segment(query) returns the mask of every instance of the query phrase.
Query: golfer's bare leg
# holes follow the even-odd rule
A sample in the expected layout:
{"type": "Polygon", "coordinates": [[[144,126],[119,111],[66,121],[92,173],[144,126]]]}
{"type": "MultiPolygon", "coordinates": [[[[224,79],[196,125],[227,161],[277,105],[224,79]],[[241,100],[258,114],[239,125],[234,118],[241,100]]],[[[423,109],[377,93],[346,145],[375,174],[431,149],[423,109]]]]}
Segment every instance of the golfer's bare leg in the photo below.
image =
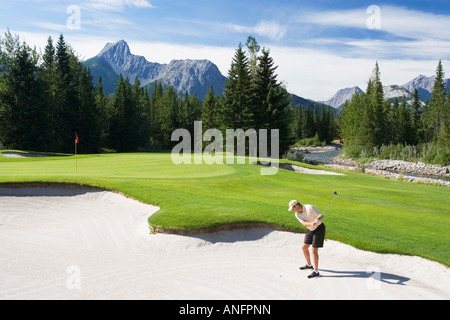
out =
{"type": "Polygon", "coordinates": [[[319,256],[318,251],[319,253],[319,248],[312,248],[313,263],[314,269],[315,271],[319,271],[319,256]]]}
{"type": "Polygon", "coordinates": [[[302,249],[303,252],[308,266],[312,265],[311,262],[310,254],[309,250],[310,246],[309,244],[303,244],[302,249]]]}

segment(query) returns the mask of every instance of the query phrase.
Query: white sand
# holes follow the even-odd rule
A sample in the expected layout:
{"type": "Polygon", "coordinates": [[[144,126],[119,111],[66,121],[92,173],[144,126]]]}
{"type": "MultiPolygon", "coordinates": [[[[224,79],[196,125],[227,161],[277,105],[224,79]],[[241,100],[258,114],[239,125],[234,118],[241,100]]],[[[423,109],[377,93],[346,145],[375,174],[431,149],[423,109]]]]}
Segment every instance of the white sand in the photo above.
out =
{"type": "Polygon", "coordinates": [[[114,193],[52,188],[0,189],[0,299],[240,299],[433,299],[450,299],[450,271],[445,266],[419,258],[369,253],[332,241],[326,241],[325,248],[321,250],[321,277],[313,280],[306,279],[309,272],[297,269],[305,263],[300,250],[304,235],[265,229],[240,230],[192,237],[168,235],[149,235],[146,218],[159,209],[135,201],[114,193]]]}
{"type": "Polygon", "coordinates": [[[311,175],[328,175],[341,176],[345,176],[345,174],[321,170],[310,169],[298,166],[293,165],[289,165],[292,169],[294,171],[298,173],[306,174],[311,175]]]}
{"type": "Polygon", "coordinates": [[[39,158],[48,157],[48,156],[40,154],[33,154],[14,152],[3,152],[2,155],[9,158],[39,158]]]}

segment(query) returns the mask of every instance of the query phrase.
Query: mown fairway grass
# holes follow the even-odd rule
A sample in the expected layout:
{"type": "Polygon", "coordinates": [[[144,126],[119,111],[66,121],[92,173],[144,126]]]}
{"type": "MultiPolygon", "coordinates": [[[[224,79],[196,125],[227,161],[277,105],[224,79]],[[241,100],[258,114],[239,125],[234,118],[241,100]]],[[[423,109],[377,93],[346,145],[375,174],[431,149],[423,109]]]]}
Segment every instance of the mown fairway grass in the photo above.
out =
{"type": "Polygon", "coordinates": [[[77,156],[78,172],[76,172],[74,157],[13,159],[0,155],[0,184],[40,182],[47,183],[74,183],[118,191],[143,202],[160,206],[161,210],[148,220],[153,227],[168,230],[187,230],[210,229],[234,223],[266,223],[290,230],[304,232],[305,230],[287,210],[289,201],[295,199],[315,205],[319,210],[324,210],[334,196],[333,191],[339,191],[339,197],[326,214],[327,238],[343,242],[361,249],[383,253],[392,253],[421,256],[450,266],[450,188],[397,181],[355,173],[347,173],[343,176],[307,175],[281,170],[274,176],[260,176],[260,167],[253,165],[173,165],[171,155],[167,154],[118,154],[77,156]]]}

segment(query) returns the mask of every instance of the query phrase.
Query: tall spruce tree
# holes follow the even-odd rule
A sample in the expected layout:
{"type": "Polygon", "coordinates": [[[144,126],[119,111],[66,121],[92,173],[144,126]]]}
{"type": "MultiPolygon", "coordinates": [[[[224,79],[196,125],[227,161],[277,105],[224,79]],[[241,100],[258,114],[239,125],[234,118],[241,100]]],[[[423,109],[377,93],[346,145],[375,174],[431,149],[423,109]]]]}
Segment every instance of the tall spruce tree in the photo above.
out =
{"type": "Polygon", "coordinates": [[[414,91],[413,96],[412,107],[411,124],[412,136],[413,134],[412,141],[412,145],[416,145],[422,140],[421,135],[422,137],[422,127],[421,123],[422,113],[421,102],[419,98],[419,92],[417,88],[414,91]]]}
{"type": "Polygon", "coordinates": [[[440,60],[436,72],[436,78],[428,111],[427,115],[424,115],[429,134],[432,135],[432,141],[434,145],[434,157],[432,161],[439,164],[446,165],[450,165],[450,103],[449,101],[450,97],[447,92],[445,81],[445,75],[442,64],[440,60]]]}
{"type": "Polygon", "coordinates": [[[176,92],[173,86],[168,86],[165,92],[162,96],[157,102],[157,107],[159,110],[159,115],[160,131],[158,135],[161,146],[166,150],[170,150],[173,146],[172,138],[172,134],[174,130],[179,129],[176,125],[177,120],[176,117],[180,102],[176,92]]]}
{"type": "Polygon", "coordinates": [[[67,45],[62,34],[61,34],[58,41],[56,49],[56,94],[55,101],[57,108],[55,115],[56,128],[55,128],[58,147],[58,152],[73,153],[74,151],[74,137],[79,128],[79,105],[78,96],[74,73],[71,64],[75,57],[67,45]]]}
{"type": "Polygon", "coordinates": [[[57,142],[58,138],[56,135],[57,131],[57,122],[58,110],[57,99],[58,91],[57,84],[58,78],[56,70],[56,50],[53,44],[53,39],[49,36],[42,59],[43,61],[39,70],[40,76],[43,83],[43,90],[42,95],[45,102],[45,110],[48,114],[48,124],[47,128],[48,132],[48,137],[47,146],[45,151],[58,151],[58,146],[57,142]]]}
{"type": "Polygon", "coordinates": [[[124,79],[122,75],[120,74],[115,93],[115,96],[112,104],[113,108],[113,113],[110,126],[110,146],[119,152],[127,152],[136,151],[137,146],[136,135],[137,128],[136,123],[135,102],[134,104],[132,93],[132,88],[127,77],[124,79]]]}
{"type": "Polygon", "coordinates": [[[107,92],[104,92],[103,85],[103,81],[101,75],[99,77],[96,88],[95,100],[96,106],[100,115],[102,115],[98,119],[99,130],[100,138],[100,148],[107,148],[108,146],[109,128],[109,124],[111,120],[111,114],[110,103],[107,92]]]}
{"type": "Polygon", "coordinates": [[[251,77],[255,77],[257,73],[258,65],[258,54],[261,49],[258,43],[255,38],[256,37],[250,36],[249,36],[246,43],[249,53],[249,66],[251,77]]]}
{"type": "Polygon", "coordinates": [[[280,139],[279,143],[281,155],[285,153],[293,141],[290,122],[292,115],[290,96],[277,80],[278,75],[276,73],[277,65],[276,67],[273,60],[268,50],[262,49],[262,56],[257,60],[259,61],[256,75],[253,79],[252,87],[251,104],[252,124],[255,129],[265,129],[269,130],[276,129],[280,131],[280,139]]]}
{"type": "Polygon", "coordinates": [[[160,105],[164,94],[164,90],[161,82],[155,82],[153,85],[153,89],[152,94],[150,100],[150,114],[149,137],[150,139],[149,143],[153,148],[158,149],[162,149],[161,124],[162,126],[161,120],[162,106],[160,105]]]}
{"type": "Polygon", "coordinates": [[[78,153],[96,153],[100,150],[101,144],[101,140],[100,119],[105,115],[101,113],[101,110],[96,103],[96,94],[92,79],[91,73],[89,69],[84,67],[80,61],[77,61],[78,81],[77,79],[78,102],[79,104],[78,123],[77,133],[79,137],[83,139],[83,143],[78,144],[78,153]]]}
{"type": "Polygon", "coordinates": [[[360,157],[365,143],[365,138],[362,134],[365,128],[364,116],[366,107],[366,97],[365,93],[360,93],[356,92],[351,101],[347,101],[344,105],[339,121],[342,135],[344,139],[344,152],[347,157],[356,158],[360,157]]]}
{"type": "Polygon", "coordinates": [[[2,56],[1,67],[3,72],[0,73],[0,140],[5,146],[9,148],[31,150],[45,150],[47,141],[47,132],[45,129],[47,125],[47,114],[42,109],[42,83],[38,76],[38,54],[25,43],[20,43],[19,37],[15,37],[8,31],[5,36],[1,41],[2,45],[2,56]]]}
{"type": "Polygon", "coordinates": [[[440,61],[436,70],[436,77],[432,94],[431,100],[428,107],[425,110],[424,116],[425,134],[427,141],[431,141],[435,140],[440,133],[442,128],[446,126],[445,120],[445,116],[446,112],[445,108],[446,102],[446,96],[445,75],[442,64],[442,61],[440,61]]]}
{"type": "Polygon", "coordinates": [[[224,107],[222,129],[242,129],[246,130],[252,127],[251,98],[250,92],[251,80],[249,65],[247,56],[246,56],[241,44],[239,46],[232,61],[228,76],[228,80],[225,84],[224,97],[224,107]]]}
{"type": "Polygon", "coordinates": [[[381,146],[385,142],[384,129],[386,113],[384,107],[384,92],[381,80],[381,75],[378,62],[376,62],[372,77],[369,81],[367,91],[366,89],[367,105],[364,119],[365,125],[365,136],[367,140],[365,147],[366,151],[373,149],[373,147],[381,146]]]}
{"type": "Polygon", "coordinates": [[[411,113],[411,108],[407,102],[406,97],[403,97],[401,102],[397,110],[397,124],[398,130],[396,140],[397,143],[404,145],[411,145],[413,142],[412,128],[411,113]]]}
{"type": "Polygon", "coordinates": [[[203,102],[201,119],[203,123],[203,130],[205,131],[209,129],[220,128],[220,117],[219,102],[219,98],[214,92],[212,84],[207,92],[207,93],[203,102]]]}

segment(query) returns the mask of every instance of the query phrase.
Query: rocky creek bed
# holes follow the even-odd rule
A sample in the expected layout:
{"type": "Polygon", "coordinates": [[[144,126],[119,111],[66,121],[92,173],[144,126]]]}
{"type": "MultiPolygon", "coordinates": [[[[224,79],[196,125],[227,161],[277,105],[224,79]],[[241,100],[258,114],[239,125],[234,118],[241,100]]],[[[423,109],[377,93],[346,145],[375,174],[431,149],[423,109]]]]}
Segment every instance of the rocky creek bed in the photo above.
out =
{"type": "Polygon", "coordinates": [[[322,163],[328,167],[345,170],[364,172],[370,174],[381,175],[393,179],[399,179],[412,182],[418,182],[443,185],[444,186],[450,187],[450,166],[440,166],[427,164],[420,162],[412,162],[397,160],[376,160],[369,163],[359,163],[352,159],[343,159],[339,157],[341,150],[341,145],[333,145],[324,147],[316,147],[294,148],[290,151],[296,153],[298,152],[303,154],[303,158],[308,162],[312,162],[316,161],[322,163]]]}
{"type": "Polygon", "coordinates": [[[450,187],[450,167],[444,167],[435,165],[431,165],[420,162],[411,162],[396,160],[376,160],[372,162],[363,164],[357,162],[351,159],[343,159],[336,157],[331,159],[333,163],[326,165],[335,168],[357,171],[384,176],[388,178],[405,180],[405,181],[437,184],[450,187]]]}

